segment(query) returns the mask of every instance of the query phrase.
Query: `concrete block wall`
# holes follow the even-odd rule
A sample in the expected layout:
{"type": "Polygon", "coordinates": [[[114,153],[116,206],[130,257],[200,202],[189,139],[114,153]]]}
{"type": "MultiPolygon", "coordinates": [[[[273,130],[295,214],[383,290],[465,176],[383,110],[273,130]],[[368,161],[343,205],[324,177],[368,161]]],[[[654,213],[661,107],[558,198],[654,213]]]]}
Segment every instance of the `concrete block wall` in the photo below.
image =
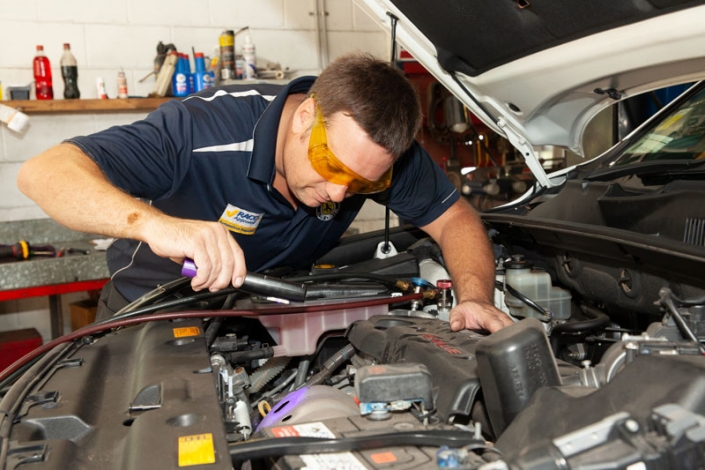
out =
{"type": "MultiPolygon", "coordinates": [[[[292,71],[293,76],[319,73],[318,37],[316,31],[316,0],[205,0],[201,1],[171,0],[25,0],[20,4],[13,0],[0,0],[0,74],[4,101],[9,99],[6,87],[12,85],[29,85],[33,82],[32,63],[36,44],[42,44],[52,66],[55,99],[63,99],[63,85],[59,64],[64,42],[69,42],[78,63],[81,98],[97,98],[95,83],[97,77],[104,78],[109,98],[117,95],[117,71],[125,70],[130,96],[146,96],[152,91],[154,77],[138,82],[152,70],[157,42],[172,43],[181,51],[202,51],[207,55],[213,54],[221,31],[249,26],[259,61],[275,62],[292,71]]],[[[0,222],[43,218],[47,215],[16,188],[17,171],[24,161],[69,137],[91,133],[115,125],[133,122],[146,116],[144,112],[82,114],[31,114],[28,131],[18,135],[0,124],[0,222]]],[[[362,50],[384,59],[388,58],[389,38],[352,0],[326,0],[328,62],[347,52],[362,50]]],[[[48,323],[37,321],[48,317],[46,298],[0,303],[0,331],[38,325],[45,341],[48,337],[48,323]]],[[[367,206],[356,223],[360,231],[379,228],[384,219],[384,210],[367,206]]],[[[236,47],[242,43],[244,36],[237,36],[236,47]]],[[[76,295],[65,297],[76,301],[76,295]]]]}

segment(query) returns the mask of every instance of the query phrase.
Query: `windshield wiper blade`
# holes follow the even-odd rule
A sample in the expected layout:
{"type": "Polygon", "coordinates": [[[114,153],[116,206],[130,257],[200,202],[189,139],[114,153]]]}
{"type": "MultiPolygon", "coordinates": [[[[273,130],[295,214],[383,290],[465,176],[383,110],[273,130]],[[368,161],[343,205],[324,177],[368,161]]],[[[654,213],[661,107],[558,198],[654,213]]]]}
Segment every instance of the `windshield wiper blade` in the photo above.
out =
{"type": "Polygon", "coordinates": [[[705,166],[705,160],[682,160],[666,160],[639,162],[626,165],[619,165],[594,171],[583,179],[589,181],[603,181],[624,176],[647,176],[652,175],[675,176],[681,176],[685,174],[694,173],[694,169],[705,166]]]}

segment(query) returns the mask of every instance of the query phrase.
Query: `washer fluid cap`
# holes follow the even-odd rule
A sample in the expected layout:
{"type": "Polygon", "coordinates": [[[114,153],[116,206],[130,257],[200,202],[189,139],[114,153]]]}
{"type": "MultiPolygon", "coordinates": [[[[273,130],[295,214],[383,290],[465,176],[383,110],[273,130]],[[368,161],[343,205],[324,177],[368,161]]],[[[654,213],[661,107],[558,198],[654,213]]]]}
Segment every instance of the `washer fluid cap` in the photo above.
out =
{"type": "Polygon", "coordinates": [[[510,259],[504,261],[504,267],[507,269],[530,269],[534,266],[533,262],[526,260],[525,255],[521,254],[515,254],[510,257],[510,259]]]}

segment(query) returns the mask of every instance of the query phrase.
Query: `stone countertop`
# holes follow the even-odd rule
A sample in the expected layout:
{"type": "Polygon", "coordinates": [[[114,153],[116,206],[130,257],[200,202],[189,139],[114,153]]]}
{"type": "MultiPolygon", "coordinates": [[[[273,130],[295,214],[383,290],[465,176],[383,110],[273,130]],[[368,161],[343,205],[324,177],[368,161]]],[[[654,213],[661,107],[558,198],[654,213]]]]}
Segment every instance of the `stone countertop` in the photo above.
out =
{"type": "Polygon", "coordinates": [[[41,219],[28,221],[0,223],[0,244],[13,244],[25,239],[32,246],[51,245],[58,251],[62,248],[73,248],[89,251],[89,254],[77,253],[66,253],[61,257],[36,257],[20,261],[9,261],[0,263],[0,290],[9,290],[57,284],[104,279],[109,277],[105,251],[97,251],[90,241],[98,236],[76,232],[65,228],[50,219],[41,219]]]}

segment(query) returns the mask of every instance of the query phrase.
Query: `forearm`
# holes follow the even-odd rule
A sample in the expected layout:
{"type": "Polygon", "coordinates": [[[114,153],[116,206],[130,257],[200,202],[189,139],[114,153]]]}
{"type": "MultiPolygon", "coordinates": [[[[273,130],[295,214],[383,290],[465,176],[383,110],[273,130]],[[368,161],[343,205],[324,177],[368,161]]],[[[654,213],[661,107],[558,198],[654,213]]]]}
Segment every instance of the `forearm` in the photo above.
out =
{"type": "Polygon", "coordinates": [[[441,248],[447,268],[454,282],[454,287],[458,302],[471,301],[477,301],[493,303],[495,271],[495,260],[488,237],[479,217],[472,208],[466,206],[465,201],[461,200],[450,211],[451,220],[446,224],[436,240],[441,248]]]}
{"type": "Polygon", "coordinates": [[[23,165],[18,176],[18,186],[22,192],[35,201],[47,214],[58,222],[74,230],[120,238],[129,238],[145,242],[155,254],[179,263],[185,258],[192,258],[199,268],[199,273],[192,281],[192,287],[196,290],[207,288],[214,290],[223,288],[230,284],[240,286],[246,272],[244,254],[225,226],[217,222],[208,222],[175,218],[165,214],[131,196],[111,184],[105,177],[97,165],[78,148],[70,144],[61,144],[33,158],[23,165]]]}
{"type": "Polygon", "coordinates": [[[17,182],[19,189],[38,204],[48,215],[58,222],[74,230],[114,237],[144,240],[149,222],[166,216],[157,210],[133,197],[112,185],[105,177],[97,165],[76,146],[69,144],[60,144],[27,161],[20,169],[17,182]]]}
{"type": "Polygon", "coordinates": [[[449,319],[451,330],[456,331],[466,328],[494,332],[512,324],[512,320],[493,305],[495,270],[495,262],[492,248],[480,219],[473,209],[463,200],[459,200],[435,221],[423,228],[441,247],[446,265],[454,282],[454,287],[459,303],[451,310],[449,319]]]}

